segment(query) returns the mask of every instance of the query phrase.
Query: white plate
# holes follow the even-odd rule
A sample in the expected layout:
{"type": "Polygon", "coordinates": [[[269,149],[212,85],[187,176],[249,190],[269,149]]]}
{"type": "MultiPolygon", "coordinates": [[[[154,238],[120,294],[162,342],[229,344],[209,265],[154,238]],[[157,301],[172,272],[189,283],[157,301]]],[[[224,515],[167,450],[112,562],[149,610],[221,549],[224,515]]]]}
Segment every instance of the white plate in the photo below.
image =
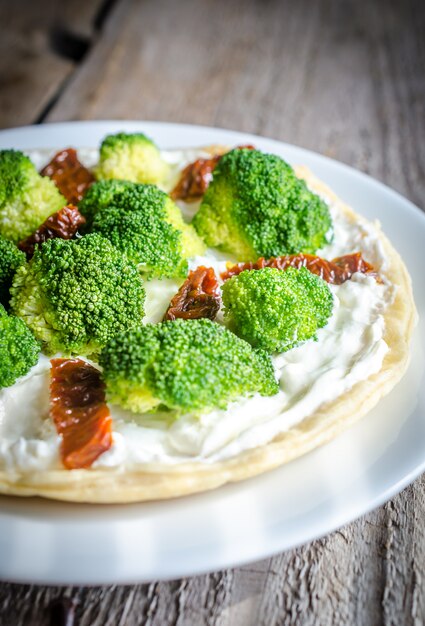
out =
{"type": "Polygon", "coordinates": [[[95,506],[58,503],[31,498],[0,497],[0,578],[16,581],[52,584],[73,584],[128,583],[186,576],[260,559],[319,537],[354,519],[389,499],[425,470],[425,378],[424,374],[425,292],[423,273],[425,266],[425,216],[411,203],[390,189],[359,172],[322,156],[279,142],[250,135],[211,128],[147,122],[83,122],[40,126],[8,130],[0,132],[0,148],[32,149],[36,148],[93,147],[107,134],[121,130],[146,132],[163,148],[189,147],[212,143],[239,144],[253,143],[260,149],[279,154],[293,164],[305,163],[347,202],[369,219],[379,218],[385,231],[404,258],[413,279],[416,303],[422,318],[413,340],[412,362],[407,375],[391,394],[382,400],[376,409],[347,432],[329,444],[281,468],[242,483],[226,486],[215,491],[172,501],[133,505],[95,506]]]}

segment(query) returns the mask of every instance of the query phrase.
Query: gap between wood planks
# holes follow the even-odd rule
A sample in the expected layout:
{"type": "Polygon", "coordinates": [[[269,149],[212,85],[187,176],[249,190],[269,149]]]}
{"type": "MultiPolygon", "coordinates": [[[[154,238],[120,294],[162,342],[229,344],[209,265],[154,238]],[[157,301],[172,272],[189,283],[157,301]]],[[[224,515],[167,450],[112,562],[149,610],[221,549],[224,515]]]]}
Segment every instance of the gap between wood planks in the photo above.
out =
{"type": "Polygon", "coordinates": [[[0,128],[5,128],[43,122],[69,84],[70,79],[99,37],[105,22],[118,0],[67,0],[61,3],[54,0],[19,0],[19,2],[0,2],[0,128]]]}
{"type": "Polygon", "coordinates": [[[113,7],[120,0],[103,0],[96,13],[92,21],[93,31],[91,37],[86,34],[79,34],[60,26],[52,30],[50,39],[53,50],[60,55],[73,61],[76,63],[73,71],[61,82],[56,91],[52,96],[34,121],[35,124],[40,124],[44,122],[49,113],[66,90],[72,77],[74,72],[90,50],[96,38],[102,30],[103,25],[111,11],[113,7]]]}

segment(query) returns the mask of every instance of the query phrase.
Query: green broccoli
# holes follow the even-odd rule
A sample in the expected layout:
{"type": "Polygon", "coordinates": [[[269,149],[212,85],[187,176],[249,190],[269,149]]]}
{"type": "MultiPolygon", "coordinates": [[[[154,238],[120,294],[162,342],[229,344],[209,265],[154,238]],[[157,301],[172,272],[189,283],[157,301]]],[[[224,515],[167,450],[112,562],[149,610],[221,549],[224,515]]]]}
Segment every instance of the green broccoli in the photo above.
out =
{"type": "Polygon", "coordinates": [[[13,150],[0,150],[0,234],[6,238],[16,242],[29,236],[51,215],[67,204],[65,199],[60,193],[51,178],[40,176],[29,158],[21,152],[13,150]]]}
{"type": "Polygon", "coordinates": [[[26,262],[26,258],[24,253],[20,251],[14,243],[0,236],[0,304],[8,306],[10,295],[9,291],[11,286],[13,277],[19,266],[26,262]]]}
{"type": "Polygon", "coordinates": [[[253,350],[250,345],[223,327],[207,319],[195,320],[179,320],[152,324],[115,336],[102,351],[99,361],[102,367],[109,400],[135,412],[145,412],[157,408],[160,404],[179,413],[186,412],[203,412],[217,408],[224,409],[230,401],[257,393],[265,396],[277,394],[278,388],[270,358],[263,352],[253,350]]]}
{"type": "Polygon", "coordinates": [[[80,206],[81,211],[91,223],[90,230],[100,234],[109,240],[139,266],[139,270],[151,277],[168,277],[187,276],[187,258],[204,253],[205,246],[192,226],[185,224],[179,209],[167,195],[155,186],[112,180],[95,183],[88,191],[80,206]]]}
{"type": "Polygon", "coordinates": [[[31,332],[22,320],[12,315],[8,315],[0,303],[0,388],[8,387],[14,384],[19,377],[24,376],[37,363],[40,351],[40,346],[31,332]]]}
{"type": "Polygon", "coordinates": [[[97,353],[114,334],[142,323],[145,292],[137,267],[107,240],[95,233],[75,240],[52,239],[37,248],[31,261],[18,269],[11,288],[11,310],[25,321],[37,338],[43,342],[46,352],[53,354],[57,352],[88,355],[97,353]]]}
{"type": "Polygon", "coordinates": [[[159,150],[152,140],[142,133],[119,133],[114,135],[109,135],[103,140],[100,150],[100,162],[95,172],[97,179],[120,179],[140,183],[165,184],[170,173],[170,167],[162,158],[159,150]]]}
{"type": "Polygon", "coordinates": [[[222,287],[222,296],[225,309],[225,319],[235,333],[256,348],[261,348],[270,353],[286,351],[315,336],[318,329],[325,326],[333,310],[333,296],[326,282],[305,268],[297,269],[290,267],[285,270],[266,268],[258,270],[246,270],[226,281],[222,287]]]}
{"type": "Polygon", "coordinates": [[[112,179],[108,180],[98,181],[90,186],[78,206],[79,211],[86,219],[86,225],[85,230],[89,229],[97,212],[115,205],[126,189],[131,189],[135,184],[128,181],[112,179]]]}
{"type": "Polygon", "coordinates": [[[277,156],[249,149],[235,149],[222,156],[213,174],[213,179],[205,194],[198,212],[192,223],[209,246],[217,247],[234,254],[242,261],[255,260],[260,256],[269,257],[302,252],[313,253],[329,241],[332,224],[327,204],[316,195],[309,191],[304,181],[298,178],[289,164],[277,156]]]}

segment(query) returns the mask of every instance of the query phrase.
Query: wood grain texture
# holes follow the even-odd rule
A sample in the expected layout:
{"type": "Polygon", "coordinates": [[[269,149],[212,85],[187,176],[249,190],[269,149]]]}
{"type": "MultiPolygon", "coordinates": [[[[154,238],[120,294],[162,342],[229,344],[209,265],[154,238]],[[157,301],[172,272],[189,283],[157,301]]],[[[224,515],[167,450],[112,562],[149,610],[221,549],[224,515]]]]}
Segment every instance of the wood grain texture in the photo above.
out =
{"type": "MultiPolygon", "coordinates": [[[[104,118],[151,119],[209,124],[267,135],[325,153],[373,175],[425,206],[425,12],[421,0],[358,2],[354,0],[280,0],[180,0],[121,0],[115,4],[95,45],[75,72],[48,117],[49,121],[104,118]]],[[[307,625],[419,625],[425,623],[425,478],[421,478],[389,503],[327,537],[256,564],[178,581],[128,587],[81,588],[50,588],[8,584],[0,585],[0,625],[48,626],[50,601],[58,597],[71,597],[75,603],[77,626],[190,626],[266,626],[298,624],[307,625]]]]}
{"type": "Polygon", "coordinates": [[[110,17],[103,36],[73,77],[68,91],[49,115],[49,121],[76,119],[154,119],[222,126],[278,138],[327,154],[366,171],[409,193],[420,203],[424,195],[423,147],[425,87],[423,77],[425,62],[424,38],[425,14],[421,0],[360,3],[353,0],[312,2],[305,0],[294,3],[276,0],[261,1],[187,0],[177,3],[167,0],[122,0],[110,17]]]}
{"type": "Polygon", "coordinates": [[[63,3],[52,0],[19,0],[12,2],[0,0],[0,128],[29,124],[35,122],[69,79],[76,65],[72,59],[62,56],[59,49],[62,45],[62,53],[68,52],[94,37],[94,21],[102,4],[102,0],[67,0],[63,3]],[[72,37],[77,38],[72,46],[72,37]]]}

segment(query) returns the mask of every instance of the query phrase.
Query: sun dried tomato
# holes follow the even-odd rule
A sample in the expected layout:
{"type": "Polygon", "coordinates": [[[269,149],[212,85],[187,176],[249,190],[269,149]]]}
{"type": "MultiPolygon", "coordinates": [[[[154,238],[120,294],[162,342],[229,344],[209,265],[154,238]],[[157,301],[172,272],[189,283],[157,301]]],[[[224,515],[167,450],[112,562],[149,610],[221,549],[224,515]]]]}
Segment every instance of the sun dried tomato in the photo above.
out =
{"type": "Polygon", "coordinates": [[[208,159],[202,158],[198,159],[184,168],[177,184],[170,194],[172,199],[181,199],[187,202],[193,202],[201,198],[204,194],[208,186],[212,179],[212,173],[216,165],[220,159],[222,155],[217,155],[208,159]]]}
{"type": "Polygon", "coordinates": [[[72,148],[67,148],[57,153],[48,164],[40,171],[41,175],[50,177],[54,182],[69,204],[77,204],[81,201],[87,189],[95,180],[93,175],[78,159],[76,150],[72,148]]]}
{"type": "Polygon", "coordinates": [[[34,255],[35,246],[53,238],[71,239],[76,235],[78,228],[86,222],[85,218],[83,217],[75,206],[69,205],[60,210],[47,218],[43,224],[31,235],[26,239],[19,242],[18,246],[22,251],[26,253],[28,260],[34,255]]]}
{"type": "Polygon", "coordinates": [[[163,320],[174,320],[178,318],[187,319],[195,319],[206,318],[214,320],[220,308],[220,298],[218,286],[218,281],[214,269],[201,266],[195,270],[190,272],[188,277],[172,300],[163,320]]]}
{"type": "MultiPolygon", "coordinates": [[[[223,154],[219,154],[209,158],[200,158],[185,167],[177,184],[170,194],[173,200],[180,199],[190,203],[200,199],[204,194],[212,179],[212,173],[223,154]]],[[[253,145],[241,145],[236,149],[254,149],[253,145]]]]}
{"type": "Polygon", "coordinates": [[[338,277],[339,282],[338,284],[342,283],[351,278],[354,273],[359,272],[375,277],[378,282],[382,282],[377,272],[374,267],[363,259],[361,251],[353,254],[345,255],[340,257],[334,258],[332,262],[335,266],[334,270],[338,277]]]}
{"type": "Polygon", "coordinates": [[[342,256],[329,261],[314,255],[304,254],[290,255],[267,259],[261,257],[255,262],[241,263],[229,267],[225,272],[221,273],[221,277],[224,281],[240,273],[245,270],[255,270],[267,267],[275,268],[283,270],[290,266],[297,268],[305,267],[310,271],[324,279],[327,283],[340,284],[350,279],[354,273],[359,272],[373,276],[379,281],[379,277],[373,266],[363,259],[361,252],[351,254],[342,256]]]}
{"type": "Polygon", "coordinates": [[[67,469],[89,468],[100,455],[112,446],[112,419],[105,398],[105,385],[101,378],[100,372],[96,368],[80,359],[65,359],[59,358],[51,360],[50,405],[50,413],[57,430],[58,434],[62,436],[61,451],[62,462],[67,469]]]}

